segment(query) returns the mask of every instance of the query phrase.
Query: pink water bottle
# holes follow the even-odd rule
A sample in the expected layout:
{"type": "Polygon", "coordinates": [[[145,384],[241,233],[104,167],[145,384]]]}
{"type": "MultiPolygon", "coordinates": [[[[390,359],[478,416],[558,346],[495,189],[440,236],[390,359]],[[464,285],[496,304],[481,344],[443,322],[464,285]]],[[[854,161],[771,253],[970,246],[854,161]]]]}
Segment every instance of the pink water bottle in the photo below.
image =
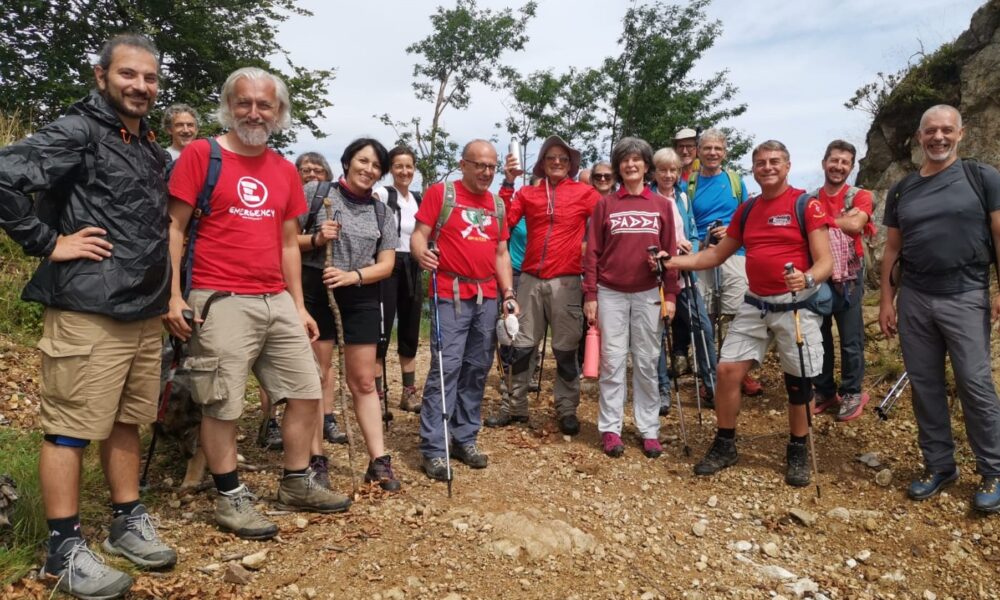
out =
{"type": "Polygon", "coordinates": [[[586,340],[584,353],[583,376],[589,378],[597,378],[599,374],[600,348],[600,331],[597,326],[591,325],[588,330],[586,336],[586,340]]]}

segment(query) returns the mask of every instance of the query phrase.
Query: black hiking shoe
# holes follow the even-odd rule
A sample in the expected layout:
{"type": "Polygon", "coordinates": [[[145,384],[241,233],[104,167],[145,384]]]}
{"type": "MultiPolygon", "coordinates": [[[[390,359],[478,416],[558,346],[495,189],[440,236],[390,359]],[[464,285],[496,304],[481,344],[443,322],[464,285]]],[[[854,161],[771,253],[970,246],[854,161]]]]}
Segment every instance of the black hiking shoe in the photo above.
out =
{"type": "Polygon", "coordinates": [[[735,444],[735,440],[721,438],[717,436],[714,440],[712,445],[702,460],[694,468],[694,474],[701,476],[706,476],[713,475],[721,470],[734,464],[738,461],[738,456],[735,444]]]}
{"type": "Polygon", "coordinates": [[[327,489],[331,489],[329,474],[329,462],[326,456],[317,455],[311,458],[309,464],[309,469],[311,469],[315,475],[315,479],[318,484],[327,489]]]}
{"type": "Polygon", "coordinates": [[[476,443],[461,445],[454,445],[451,451],[451,457],[461,462],[474,469],[482,469],[487,467],[488,463],[488,456],[482,453],[479,449],[476,443]]]}
{"type": "Polygon", "coordinates": [[[571,435],[569,436],[577,435],[580,431],[580,423],[576,415],[567,415],[559,418],[559,430],[565,435],[571,435]]]}
{"type": "Polygon", "coordinates": [[[276,419],[266,417],[259,430],[258,437],[258,445],[268,450],[283,450],[283,441],[281,429],[276,419]]]}
{"type": "Polygon", "coordinates": [[[788,485],[796,487],[804,487],[809,485],[811,477],[809,466],[809,458],[808,449],[805,444],[797,443],[788,443],[786,450],[786,460],[787,464],[786,471],[785,480],[788,485]]]}
{"type": "Polygon", "coordinates": [[[526,423],[530,420],[528,416],[512,415],[502,413],[494,417],[490,417],[485,420],[484,425],[489,428],[500,428],[509,426],[515,423],[526,423]]]}
{"type": "Polygon", "coordinates": [[[380,487],[386,491],[397,491],[402,487],[399,481],[394,475],[391,465],[391,457],[387,454],[370,461],[363,480],[367,483],[378,482],[380,487]]]}
{"type": "Polygon", "coordinates": [[[448,481],[448,463],[445,457],[428,457],[424,456],[422,463],[422,468],[429,478],[440,481],[448,481]]]}

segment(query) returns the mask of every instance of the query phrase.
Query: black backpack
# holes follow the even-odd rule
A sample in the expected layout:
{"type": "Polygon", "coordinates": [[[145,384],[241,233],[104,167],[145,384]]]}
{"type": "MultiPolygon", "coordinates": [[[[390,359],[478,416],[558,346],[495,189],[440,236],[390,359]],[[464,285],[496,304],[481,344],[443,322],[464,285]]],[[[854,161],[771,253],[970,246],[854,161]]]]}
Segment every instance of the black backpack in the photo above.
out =
{"type": "Polygon", "coordinates": [[[222,154],[221,147],[215,138],[207,138],[210,147],[209,161],[205,180],[197,198],[196,203],[189,225],[184,255],[182,262],[182,292],[185,298],[190,291],[194,254],[194,247],[201,219],[211,213],[210,199],[219,178],[222,166],[222,154]]]}
{"type": "MultiPolygon", "coordinates": [[[[385,188],[387,191],[388,197],[386,202],[389,208],[395,212],[397,216],[397,235],[401,235],[401,209],[398,203],[398,192],[395,187],[390,185],[385,188]]],[[[410,192],[414,198],[418,207],[420,206],[422,199],[422,193],[415,191],[410,192]]]]}

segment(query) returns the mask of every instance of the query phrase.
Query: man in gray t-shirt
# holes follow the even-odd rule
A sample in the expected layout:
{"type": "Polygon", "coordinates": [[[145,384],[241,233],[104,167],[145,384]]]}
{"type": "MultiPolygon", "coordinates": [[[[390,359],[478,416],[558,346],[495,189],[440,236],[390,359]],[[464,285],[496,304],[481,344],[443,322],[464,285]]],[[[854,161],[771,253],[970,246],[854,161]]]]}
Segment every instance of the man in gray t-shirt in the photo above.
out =
{"type": "Polygon", "coordinates": [[[990,355],[990,315],[1000,318],[1000,298],[994,299],[990,310],[989,265],[999,260],[995,250],[1000,244],[1000,175],[994,167],[958,159],[958,146],[964,134],[960,113],[951,106],[937,105],[924,112],[917,135],[925,156],[920,170],[895,185],[888,194],[883,223],[888,230],[882,265],[879,323],[883,334],[891,338],[897,331],[897,306],[901,349],[913,392],[913,405],[919,431],[918,440],[924,458],[925,472],[910,484],[907,495],[914,500],[928,499],[958,478],[945,383],[945,353],[950,356],[970,444],[982,482],[972,499],[973,508],[986,512],[1000,512],[1000,405],[992,378],[990,355]],[[899,258],[901,281],[893,281],[892,272],[899,258]]]}

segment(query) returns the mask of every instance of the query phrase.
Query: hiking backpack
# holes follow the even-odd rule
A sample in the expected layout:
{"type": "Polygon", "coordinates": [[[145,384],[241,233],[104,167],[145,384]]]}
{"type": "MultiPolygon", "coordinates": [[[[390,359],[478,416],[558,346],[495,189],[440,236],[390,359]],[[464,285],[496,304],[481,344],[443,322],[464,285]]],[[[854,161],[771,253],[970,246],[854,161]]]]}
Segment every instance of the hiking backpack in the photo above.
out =
{"type": "MultiPolygon", "coordinates": [[[[397,217],[397,236],[401,235],[401,209],[398,202],[398,192],[395,187],[390,185],[385,188],[387,192],[387,198],[386,203],[390,209],[396,213],[397,217]]],[[[411,191],[410,193],[415,200],[418,207],[420,206],[422,199],[422,193],[415,191],[411,191]]]]}
{"type": "MultiPolygon", "coordinates": [[[[730,183],[732,194],[738,205],[742,203],[740,196],[743,186],[741,177],[736,171],[729,169],[724,169],[730,183]]],[[[688,180],[687,195],[693,205],[699,176],[699,170],[693,169],[688,180]]]]}

